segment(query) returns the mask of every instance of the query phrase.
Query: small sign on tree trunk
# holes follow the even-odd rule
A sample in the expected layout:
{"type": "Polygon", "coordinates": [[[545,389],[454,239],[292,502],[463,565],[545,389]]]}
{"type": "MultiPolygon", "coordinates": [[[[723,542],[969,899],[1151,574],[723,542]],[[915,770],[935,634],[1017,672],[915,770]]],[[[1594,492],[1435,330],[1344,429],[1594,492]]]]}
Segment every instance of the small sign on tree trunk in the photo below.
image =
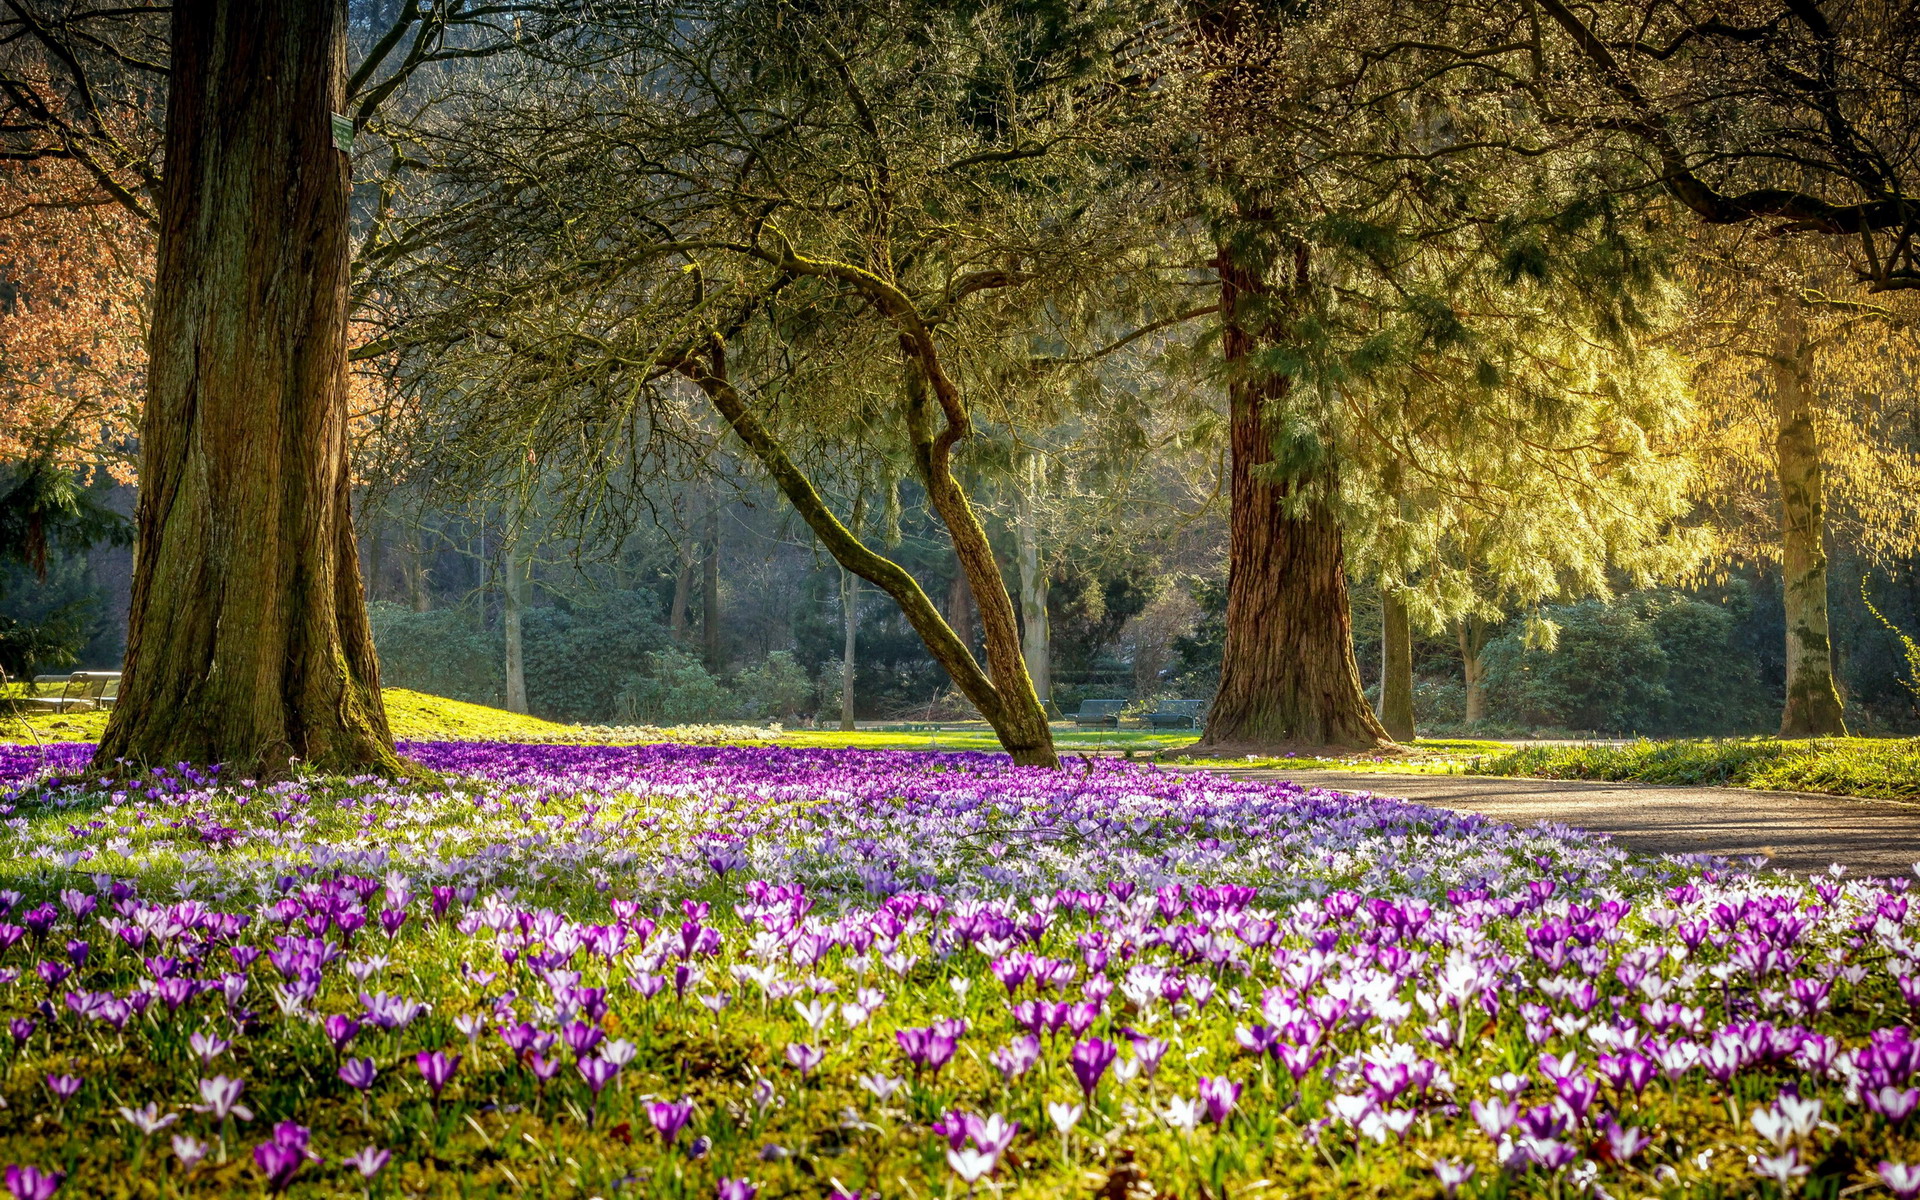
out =
{"type": "Polygon", "coordinates": [[[355,133],[352,119],[339,113],[331,113],[331,128],[334,144],[339,151],[351,155],[355,133]]]}

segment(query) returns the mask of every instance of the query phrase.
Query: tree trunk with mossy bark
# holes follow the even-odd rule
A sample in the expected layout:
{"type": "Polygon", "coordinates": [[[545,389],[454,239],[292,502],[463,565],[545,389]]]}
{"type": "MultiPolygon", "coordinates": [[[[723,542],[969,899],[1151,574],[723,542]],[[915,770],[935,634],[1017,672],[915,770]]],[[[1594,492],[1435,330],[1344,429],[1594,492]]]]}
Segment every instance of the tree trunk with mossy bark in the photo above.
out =
{"type": "Polygon", "coordinates": [[[508,711],[524,715],[529,712],[524,663],[523,615],[529,600],[530,583],[527,560],[521,552],[517,536],[510,536],[502,547],[503,627],[505,650],[505,705],[508,711]]]}
{"type": "Polygon", "coordinates": [[[344,107],[346,0],[263,4],[238,0],[179,0],[172,9],[170,82],[147,397],[142,421],[138,533],[124,683],[95,762],[227,764],[234,776],[281,777],[302,766],[342,772],[400,772],[382,701],[349,510],[347,412],[348,161],[333,143],[330,114],[344,107]]]}
{"type": "MultiPolygon", "coordinates": [[[[1302,748],[1387,749],[1393,742],[1367,703],[1354,656],[1341,526],[1329,500],[1337,489],[1337,470],[1328,462],[1275,479],[1274,426],[1287,399],[1291,379],[1263,368],[1256,360],[1282,336],[1277,311],[1286,299],[1268,278],[1270,267],[1250,252],[1222,246],[1218,262],[1223,320],[1222,351],[1229,370],[1230,450],[1229,581],[1221,680],[1197,752],[1245,753],[1302,748]]],[[[1293,286],[1303,284],[1308,261],[1303,247],[1288,264],[1293,286]]]]}
{"type": "Polygon", "coordinates": [[[1812,354],[1803,312],[1796,297],[1780,297],[1772,366],[1776,416],[1775,458],[1780,500],[1780,520],[1786,636],[1786,695],[1779,737],[1845,736],[1844,707],[1835,680],[1828,611],[1828,570],[1824,539],[1824,502],[1821,451],[1813,409],[1811,382],[1812,354]]]}
{"type": "Polygon", "coordinates": [[[1413,702],[1412,646],[1410,612],[1403,593],[1398,588],[1386,587],[1382,589],[1382,675],[1378,715],[1382,725],[1397,742],[1410,743],[1416,738],[1413,702]]]}

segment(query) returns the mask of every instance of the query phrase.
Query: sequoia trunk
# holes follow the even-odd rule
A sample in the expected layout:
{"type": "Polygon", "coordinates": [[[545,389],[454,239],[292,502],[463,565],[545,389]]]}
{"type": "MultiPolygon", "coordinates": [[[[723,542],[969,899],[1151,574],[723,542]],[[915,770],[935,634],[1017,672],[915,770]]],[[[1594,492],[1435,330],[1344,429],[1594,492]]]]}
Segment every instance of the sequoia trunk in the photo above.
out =
{"type": "Polygon", "coordinates": [[[1409,609],[1403,593],[1398,588],[1382,588],[1382,612],[1383,618],[1381,687],[1378,715],[1384,728],[1397,741],[1411,743],[1415,736],[1411,629],[1409,609]]]}
{"type": "Polygon", "coordinates": [[[1780,519],[1786,637],[1786,696],[1779,736],[1786,739],[1846,734],[1844,708],[1836,685],[1829,625],[1827,559],[1824,544],[1824,503],[1821,452],[1811,399],[1811,353],[1804,318],[1796,298],[1781,297],[1772,366],[1776,407],[1776,467],[1781,506],[1780,519]]]}
{"type": "Polygon", "coordinates": [[[148,386],[142,424],[138,532],[124,684],[95,761],[226,763],[235,776],[282,777],[301,765],[332,771],[400,771],[383,706],[349,510],[346,383],[349,162],[333,141],[330,114],[344,107],[346,0],[265,5],[247,0],[178,0],[172,9],[170,82],[148,386]]]}
{"type": "MultiPolygon", "coordinates": [[[[1273,479],[1275,412],[1287,397],[1291,380],[1252,361],[1275,341],[1274,306],[1284,299],[1269,283],[1263,266],[1242,261],[1246,254],[1223,247],[1218,261],[1224,326],[1222,346],[1229,373],[1230,445],[1229,568],[1225,642],[1219,687],[1211,707],[1201,749],[1239,752],[1298,747],[1380,748],[1392,742],[1365,700],[1353,651],[1341,526],[1328,501],[1338,486],[1335,468],[1325,462],[1273,479]]],[[[1295,277],[1305,276],[1304,250],[1292,264],[1295,277]]]]}

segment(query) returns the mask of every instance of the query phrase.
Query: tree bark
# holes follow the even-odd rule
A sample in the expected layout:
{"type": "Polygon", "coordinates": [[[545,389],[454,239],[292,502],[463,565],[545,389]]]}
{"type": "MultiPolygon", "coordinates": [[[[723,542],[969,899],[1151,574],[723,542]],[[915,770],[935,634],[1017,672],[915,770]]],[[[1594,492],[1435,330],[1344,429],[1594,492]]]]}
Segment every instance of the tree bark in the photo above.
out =
{"type": "Polygon", "coordinates": [[[1470,617],[1457,624],[1457,639],[1463,662],[1463,672],[1466,691],[1465,706],[1465,723],[1470,726],[1476,725],[1486,717],[1485,671],[1483,652],[1489,635],[1484,619],[1470,617]]]}
{"type": "MultiPolygon", "coordinates": [[[[981,528],[942,460],[937,458],[938,471],[924,473],[947,486],[931,485],[936,510],[948,526],[987,626],[988,672],[982,668],[911,574],[891,560],[872,551],[833,514],[811,482],[726,378],[723,348],[715,344],[709,363],[689,357],[678,366],[704,393],[839,564],[885,591],[958,689],[981,711],[1016,765],[1059,766],[1048,726],[1020,657],[1012,604],[981,528]],[[989,624],[984,618],[996,594],[999,601],[998,621],[989,624]],[[991,589],[983,591],[982,573],[991,581],[991,589]]],[[[931,421],[923,411],[909,416],[917,443],[931,421]]]]}
{"type": "Polygon", "coordinates": [[[1047,597],[1048,579],[1042,563],[1037,498],[1044,479],[1041,461],[1037,454],[1028,454],[1019,480],[1015,530],[1023,656],[1036,693],[1043,708],[1051,710],[1050,631],[1047,597]]]}
{"type": "Polygon", "coordinates": [[[1824,539],[1824,501],[1821,450],[1814,418],[1811,383],[1812,351],[1799,301],[1784,294],[1779,300],[1772,367],[1776,413],[1776,468],[1781,504],[1780,521],[1786,637],[1786,695],[1779,737],[1845,736],[1844,706],[1836,684],[1828,612],[1828,567],[1824,539]]]}
{"type": "MultiPolygon", "coordinates": [[[[1325,463],[1274,480],[1273,418],[1287,397],[1291,381],[1253,362],[1260,351],[1276,344],[1280,331],[1273,309],[1286,299],[1268,280],[1265,265],[1243,261],[1252,255],[1223,244],[1218,259],[1223,320],[1222,350],[1229,370],[1230,452],[1229,576],[1225,642],[1220,681],[1199,750],[1237,753],[1325,747],[1365,750],[1392,746],[1390,737],[1366,702],[1353,650],[1341,526],[1327,499],[1337,488],[1337,469],[1325,463]]],[[[1306,259],[1304,249],[1293,256],[1294,287],[1304,282],[1306,259]]]]}
{"type": "Polygon", "coordinates": [[[683,534],[677,553],[675,585],[669,611],[669,629],[671,641],[676,645],[684,644],[693,587],[695,560],[691,539],[683,534]]]}
{"type": "Polygon", "coordinates": [[[710,506],[706,521],[705,553],[702,565],[702,641],[704,662],[709,672],[717,674],[724,668],[724,648],[719,586],[720,580],[720,547],[721,513],[717,500],[710,506]]]}
{"type": "Polygon", "coordinates": [[[842,567],[841,576],[841,600],[843,623],[843,656],[841,674],[841,701],[840,730],[851,731],[855,728],[855,690],[858,617],[858,576],[842,567]]]}
{"type": "Polygon", "coordinates": [[[505,646],[505,698],[507,711],[522,714],[529,712],[523,657],[522,619],[530,588],[527,560],[521,553],[517,536],[508,538],[503,546],[503,627],[505,646]]]}
{"type": "Polygon", "coordinates": [[[971,650],[975,642],[972,601],[965,574],[956,555],[953,564],[953,573],[949,581],[946,605],[947,618],[959,640],[971,650]]]}
{"type": "Polygon", "coordinates": [[[1410,743],[1416,738],[1413,702],[1412,642],[1410,616],[1404,594],[1397,588],[1383,587],[1381,593],[1383,622],[1381,687],[1378,714],[1382,725],[1397,742],[1410,743]]]}
{"type": "Polygon", "coordinates": [[[330,113],[344,107],[346,0],[264,5],[240,0],[178,0],[172,11],[170,84],[147,396],[142,420],[138,536],[124,682],[95,762],[227,764],[234,776],[280,777],[301,765],[331,771],[401,772],[384,710],[350,516],[347,430],[348,161],[332,141],[330,113]]]}

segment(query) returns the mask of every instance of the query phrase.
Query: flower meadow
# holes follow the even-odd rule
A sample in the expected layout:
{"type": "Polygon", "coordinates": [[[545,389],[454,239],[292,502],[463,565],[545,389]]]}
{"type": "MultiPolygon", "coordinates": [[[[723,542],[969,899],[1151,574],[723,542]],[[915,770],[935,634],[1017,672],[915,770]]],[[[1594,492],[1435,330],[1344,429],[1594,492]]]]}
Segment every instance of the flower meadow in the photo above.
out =
{"type": "Polygon", "coordinates": [[[432,743],[404,746],[422,779],[308,778],[266,786],[188,767],[75,783],[90,747],[1,748],[0,1166],[12,1197],[253,1195],[762,1197],[1153,1196],[1920,1196],[1919,951],[1909,879],[1778,876],[1757,863],[1644,857],[1566,827],[1519,827],[1388,800],[1107,761],[1039,772],[991,755],[702,747],[432,743]]]}

